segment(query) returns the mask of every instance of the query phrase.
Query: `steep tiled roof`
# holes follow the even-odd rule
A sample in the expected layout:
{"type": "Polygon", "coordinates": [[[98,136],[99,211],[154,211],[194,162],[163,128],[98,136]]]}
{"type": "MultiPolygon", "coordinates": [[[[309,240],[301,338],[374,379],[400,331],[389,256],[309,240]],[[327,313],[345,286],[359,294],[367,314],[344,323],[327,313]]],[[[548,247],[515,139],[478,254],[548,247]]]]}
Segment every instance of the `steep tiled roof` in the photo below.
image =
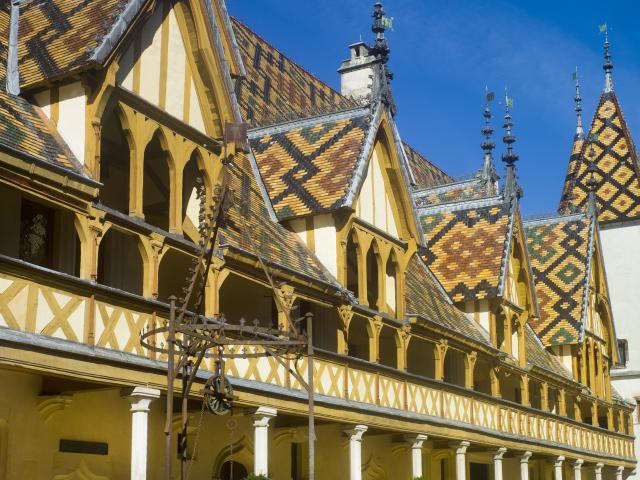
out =
{"type": "Polygon", "coordinates": [[[525,328],[525,345],[527,362],[530,364],[554,373],[570,380],[574,380],[571,374],[566,368],[562,366],[554,356],[541,345],[539,339],[531,328],[525,328]]]}
{"type": "Polygon", "coordinates": [[[487,196],[485,187],[479,178],[475,178],[462,182],[457,182],[431,188],[414,192],[413,196],[417,207],[426,207],[446,203],[479,199],[487,196]]]}
{"type": "Polygon", "coordinates": [[[416,183],[415,188],[426,188],[444,184],[454,180],[441,169],[428,160],[404,141],[403,145],[408,161],[416,183]]]}
{"type": "Polygon", "coordinates": [[[67,156],[61,145],[50,132],[37,108],[32,106],[28,101],[21,97],[11,95],[6,92],[6,63],[9,23],[8,1],[4,6],[0,7],[0,148],[3,146],[12,150],[16,150],[42,161],[76,170],[75,162],[67,156]]]}
{"type": "Polygon", "coordinates": [[[472,203],[471,205],[460,204],[455,208],[440,211],[436,208],[418,211],[426,248],[423,255],[424,260],[440,281],[454,302],[478,299],[492,298],[498,295],[512,212],[510,205],[499,197],[485,204],[472,203]]]}
{"type": "Polygon", "coordinates": [[[357,116],[335,119],[313,119],[301,125],[296,124],[288,130],[282,130],[256,137],[252,134],[251,146],[259,167],[260,173],[277,216],[280,220],[302,215],[327,212],[341,206],[351,184],[354,171],[360,157],[363,145],[369,126],[368,110],[358,112],[357,116]]]}
{"type": "Polygon", "coordinates": [[[584,138],[576,136],[572,145],[571,153],[566,175],[565,183],[563,189],[560,204],[559,211],[565,213],[569,213],[573,204],[575,207],[575,200],[574,196],[576,192],[574,191],[575,181],[579,172],[577,171],[581,164],[581,155],[584,142],[584,138]]]}
{"type": "Polygon", "coordinates": [[[487,344],[488,340],[470,320],[459,310],[453,305],[438,286],[437,282],[424,263],[417,254],[410,259],[405,276],[406,289],[405,293],[406,309],[409,315],[414,314],[424,316],[435,322],[475,340],[487,344]]]}
{"type": "Polygon", "coordinates": [[[22,86],[29,86],[50,79],[62,76],[87,65],[95,49],[100,45],[102,38],[110,29],[129,0],[44,0],[36,0],[21,5],[19,39],[19,67],[22,86]]]}
{"type": "MultiPolygon", "coordinates": [[[[585,183],[589,175],[587,168],[591,146],[595,151],[595,164],[597,168],[596,178],[599,182],[596,194],[599,211],[598,218],[600,222],[619,221],[640,217],[640,176],[638,159],[634,144],[615,93],[611,91],[602,94],[587,138],[581,147],[580,154],[570,164],[563,190],[563,200],[572,194],[574,204],[582,209],[586,206],[588,190],[585,183]]],[[[567,209],[566,201],[561,203],[561,210],[566,213],[567,209]]]]}
{"type": "Polygon", "coordinates": [[[540,310],[540,318],[532,326],[545,345],[573,344],[579,341],[585,313],[585,296],[588,285],[588,275],[590,260],[589,252],[593,233],[593,221],[588,217],[581,214],[568,217],[561,217],[525,222],[525,229],[529,254],[535,279],[535,287],[540,310]]]}
{"type": "Polygon", "coordinates": [[[235,34],[247,75],[236,83],[236,93],[244,119],[254,127],[277,123],[285,119],[300,118],[354,107],[357,103],[342,95],[292,61],[235,18],[233,22],[235,34]]]}
{"type": "Polygon", "coordinates": [[[274,263],[290,270],[327,283],[335,283],[326,273],[320,263],[299,240],[295,234],[290,232],[277,222],[271,219],[268,209],[264,202],[248,158],[244,155],[236,161],[236,166],[231,169],[230,186],[235,193],[237,200],[228,212],[226,224],[220,234],[220,245],[228,245],[254,255],[257,248],[265,261],[274,263]],[[246,231],[243,225],[243,218],[246,223],[246,231]]]}

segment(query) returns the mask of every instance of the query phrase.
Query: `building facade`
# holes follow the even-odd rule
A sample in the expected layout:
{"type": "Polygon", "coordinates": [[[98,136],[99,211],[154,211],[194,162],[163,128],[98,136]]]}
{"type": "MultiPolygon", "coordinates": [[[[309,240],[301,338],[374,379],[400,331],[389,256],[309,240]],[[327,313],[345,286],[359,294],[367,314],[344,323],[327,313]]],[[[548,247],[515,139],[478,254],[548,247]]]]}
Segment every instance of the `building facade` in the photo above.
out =
{"type": "MultiPolygon", "coordinates": [[[[373,42],[350,45],[350,58],[340,65],[343,92],[334,91],[228,13],[223,0],[106,0],[99,2],[52,1],[5,4],[0,9],[0,142],[0,386],[0,479],[162,479],[165,432],[180,430],[180,414],[165,426],[167,358],[141,345],[140,334],[167,322],[172,295],[180,296],[201,246],[200,201],[210,207],[224,170],[233,194],[222,220],[204,295],[204,315],[280,327],[292,316],[313,313],[316,438],[315,478],[384,479],[627,479],[636,466],[632,406],[610,386],[614,366],[621,363],[614,321],[633,307],[615,306],[624,281],[608,279],[608,260],[615,243],[594,200],[603,187],[586,181],[585,200],[555,217],[523,221],[510,112],[506,111],[505,181],[500,185],[493,159],[491,112],[487,104],[479,172],[466,180],[455,180],[403,140],[396,123],[382,4],[374,5],[373,42]],[[229,123],[248,124],[248,149],[223,144],[229,123]]],[[[233,411],[224,417],[204,413],[203,385],[216,366],[205,358],[186,411],[190,478],[236,480],[252,472],[278,479],[309,479],[307,397],[292,371],[306,373],[306,356],[278,360],[270,357],[232,359],[224,367],[235,394],[233,411]]],[[[176,461],[171,478],[181,478],[176,461]]]]}

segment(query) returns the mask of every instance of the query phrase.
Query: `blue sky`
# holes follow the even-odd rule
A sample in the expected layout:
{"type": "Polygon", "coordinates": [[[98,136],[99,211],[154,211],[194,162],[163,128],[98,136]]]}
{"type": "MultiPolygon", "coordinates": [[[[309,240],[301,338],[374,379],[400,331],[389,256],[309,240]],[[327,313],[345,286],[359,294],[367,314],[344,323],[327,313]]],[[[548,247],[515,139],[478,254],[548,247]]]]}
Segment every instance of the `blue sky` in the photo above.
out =
{"type": "MultiPolygon", "coordinates": [[[[501,172],[503,98],[505,86],[514,100],[513,118],[517,140],[515,147],[520,156],[518,170],[524,190],[523,209],[525,214],[553,212],[557,207],[575,129],[574,88],[571,73],[578,65],[581,78],[585,125],[589,125],[604,83],[602,45],[603,39],[597,28],[599,24],[608,23],[614,66],[614,87],[637,144],[640,132],[640,38],[637,32],[637,20],[640,8],[636,1],[608,1],[528,0],[507,2],[494,0],[437,1],[433,0],[385,0],[384,5],[388,16],[394,17],[394,30],[387,34],[391,49],[391,69],[395,76],[392,85],[398,107],[397,121],[403,138],[453,176],[467,174],[479,168],[482,158],[480,133],[485,84],[497,94],[493,106],[497,165],[501,172]]],[[[294,60],[339,91],[338,65],[348,54],[348,45],[360,39],[371,41],[370,23],[373,0],[227,0],[229,11],[294,60]]]]}

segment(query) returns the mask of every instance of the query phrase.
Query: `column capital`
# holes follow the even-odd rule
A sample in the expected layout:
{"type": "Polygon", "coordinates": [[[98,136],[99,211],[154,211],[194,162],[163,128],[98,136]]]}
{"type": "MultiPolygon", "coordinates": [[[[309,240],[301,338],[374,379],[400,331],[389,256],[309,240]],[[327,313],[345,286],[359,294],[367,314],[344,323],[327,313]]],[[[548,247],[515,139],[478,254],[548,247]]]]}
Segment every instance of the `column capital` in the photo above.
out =
{"type": "Polygon", "coordinates": [[[493,459],[496,460],[502,460],[507,451],[507,448],[505,447],[499,447],[499,448],[493,451],[493,459]]]}
{"type": "Polygon", "coordinates": [[[520,457],[520,463],[528,463],[532,455],[532,452],[530,451],[525,451],[520,457]]]}
{"type": "Polygon", "coordinates": [[[456,449],[456,454],[465,454],[467,449],[470,445],[470,441],[462,441],[458,442],[451,442],[450,445],[451,447],[456,449]]]}
{"type": "Polygon", "coordinates": [[[121,390],[121,397],[128,399],[131,404],[131,412],[148,412],[150,403],[154,400],[159,398],[160,392],[158,389],[142,386],[126,388],[121,390]]]}
{"type": "Polygon", "coordinates": [[[584,463],[584,460],[582,459],[576,459],[572,464],[572,465],[575,471],[576,470],[581,469],[584,463]]]}
{"type": "Polygon", "coordinates": [[[604,463],[596,463],[594,467],[594,470],[599,471],[601,471],[604,466],[604,463]]]}
{"type": "Polygon", "coordinates": [[[350,440],[357,441],[361,441],[363,434],[368,430],[368,426],[359,424],[352,427],[354,428],[344,430],[345,434],[350,437],[350,440]]]}
{"type": "Polygon", "coordinates": [[[428,435],[424,434],[418,434],[416,435],[405,435],[404,437],[405,441],[411,444],[411,448],[422,448],[424,442],[428,440],[428,435]]]}
{"type": "Polygon", "coordinates": [[[254,421],[254,427],[268,427],[269,421],[273,418],[277,416],[277,409],[270,407],[261,406],[255,411],[253,415],[254,421]]]}
{"type": "Polygon", "coordinates": [[[552,461],[554,466],[562,466],[563,462],[565,461],[565,457],[563,456],[559,456],[552,459],[552,461]]]}

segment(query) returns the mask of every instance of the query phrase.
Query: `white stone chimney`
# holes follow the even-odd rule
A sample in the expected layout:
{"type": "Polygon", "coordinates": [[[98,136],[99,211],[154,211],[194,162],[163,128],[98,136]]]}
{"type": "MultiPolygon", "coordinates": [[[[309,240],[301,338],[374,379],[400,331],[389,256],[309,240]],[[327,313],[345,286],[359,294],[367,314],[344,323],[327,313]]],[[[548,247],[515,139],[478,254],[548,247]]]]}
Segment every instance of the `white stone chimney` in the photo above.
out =
{"type": "Polygon", "coordinates": [[[346,96],[353,98],[357,98],[365,96],[371,92],[372,86],[373,66],[376,62],[376,58],[370,54],[369,48],[364,42],[360,41],[349,46],[351,55],[349,59],[342,62],[338,70],[341,76],[341,93],[346,96]]]}

